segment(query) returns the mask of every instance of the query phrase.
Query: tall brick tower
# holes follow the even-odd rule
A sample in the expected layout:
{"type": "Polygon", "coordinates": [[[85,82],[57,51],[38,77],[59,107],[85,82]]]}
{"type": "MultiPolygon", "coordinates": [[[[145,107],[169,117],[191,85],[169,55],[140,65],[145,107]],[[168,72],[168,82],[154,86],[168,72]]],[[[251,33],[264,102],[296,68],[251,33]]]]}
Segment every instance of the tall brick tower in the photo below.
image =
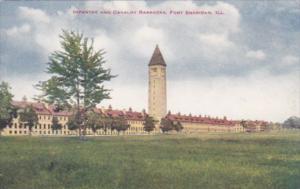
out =
{"type": "Polygon", "coordinates": [[[167,106],[166,85],[166,64],[158,46],[157,44],[155,48],[155,49],[148,66],[149,66],[149,71],[148,75],[149,79],[148,94],[148,111],[149,115],[159,121],[164,117],[166,116],[167,106]]]}

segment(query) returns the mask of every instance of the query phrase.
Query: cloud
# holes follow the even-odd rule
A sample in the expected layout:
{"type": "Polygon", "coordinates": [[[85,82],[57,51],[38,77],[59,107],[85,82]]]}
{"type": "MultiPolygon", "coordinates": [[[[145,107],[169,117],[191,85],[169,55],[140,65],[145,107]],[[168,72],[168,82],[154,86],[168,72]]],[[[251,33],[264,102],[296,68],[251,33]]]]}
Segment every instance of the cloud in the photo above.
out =
{"type": "Polygon", "coordinates": [[[134,44],[136,53],[139,54],[144,57],[149,55],[150,54],[148,53],[153,51],[153,47],[158,43],[161,45],[163,44],[166,37],[164,33],[161,29],[150,27],[145,25],[138,29],[133,35],[134,36],[133,39],[132,43],[134,44]],[[146,45],[140,45],[142,44],[148,44],[146,45]]]}
{"type": "Polygon", "coordinates": [[[22,34],[29,33],[31,30],[31,28],[29,24],[24,24],[19,27],[15,26],[11,28],[6,30],[6,34],[11,37],[15,37],[19,35],[24,35],[22,34]]]}
{"type": "Polygon", "coordinates": [[[246,53],[246,57],[259,60],[264,60],[266,58],[266,54],[261,50],[256,50],[258,51],[249,51],[246,53]]]}
{"type": "Polygon", "coordinates": [[[179,112],[187,114],[192,113],[197,115],[202,114],[221,117],[226,116],[232,119],[251,119],[256,120],[283,121],[287,118],[292,115],[300,116],[300,97],[299,80],[297,74],[290,74],[287,76],[281,76],[275,77],[266,72],[256,72],[250,76],[239,78],[221,77],[209,78],[204,78],[197,80],[190,80],[171,82],[168,83],[168,109],[172,110],[175,113],[179,112]]]}
{"type": "Polygon", "coordinates": [[[200,36],[199,34],[200,43],[201,43],[206,46],[210,46],[215,49],[224,50],[225,50],[234,46],[233,42],[232,42],[227,38],[229,37],[225,35],[215,34],[201,34],[200,36]]]}
{"type": "Polygon", "coordinates": [[[38,23],[49,23],[50,21],[50,19],[47,14],[43,11],[39,9],[32,8],[26,7],[21,6],[20,8],[19,6],[19,15],[22,19],[32,21],[38,23]]]}
{"type": "MultiPolygon", "coordinates": [[[[263,120],[279,122],[283,121],[292,115],[300,116],[300,90],[298,86],[297,74],[294,73],[287,76],[281,76],[275,77],[264,71],[260,71],[246,77],[241,78],[231,77],[226,77],[222,76],[213,78],[206,78],[178,81],[167,81],[167,95],[168,109],[173,113],[181,112],[181,114],[208,115],[215,117],[221,117],[226,116],[230,119],[244,119],[263,120]]],[[[107,107],[110,105],[119,109],[131,107],[137,110],[147,109],[147,86],[133,85],[124,85],[124,83],[119,83],[115,82],[108,87],[113,88],[111,100],[105,100],[101,105],[107,107]]]]}
{"type": "Polygon", "coordinates": [[[299,64],[299,57],[291,55],[287,55],[283,57],[281,63],[282,61],[282,65],[284,66],[287,66],[299,64]]]}

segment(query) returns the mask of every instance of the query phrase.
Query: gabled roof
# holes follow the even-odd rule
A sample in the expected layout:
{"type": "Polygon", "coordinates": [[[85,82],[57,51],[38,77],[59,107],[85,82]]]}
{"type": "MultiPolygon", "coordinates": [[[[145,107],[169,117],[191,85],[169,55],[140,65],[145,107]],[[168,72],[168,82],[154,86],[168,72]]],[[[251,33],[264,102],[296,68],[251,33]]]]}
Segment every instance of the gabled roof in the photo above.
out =
{"type": "Polygon", "coordinates": [[[166,64],[158,46],[157,44],[155,48],[155,49],[150,61],[148,66],[157,65],[159,65],[166,66],[166,64]]]}
{"type": "Polygon", "coordinates": [[[37,113],[40,114],[44,114],[51,115],[51,112],[47,109],[43,103],[39,102],[35,102],[19,101],[12,101],[12,105],[18,108],[24,108],[28,106],[32,106],[37,113]]]}

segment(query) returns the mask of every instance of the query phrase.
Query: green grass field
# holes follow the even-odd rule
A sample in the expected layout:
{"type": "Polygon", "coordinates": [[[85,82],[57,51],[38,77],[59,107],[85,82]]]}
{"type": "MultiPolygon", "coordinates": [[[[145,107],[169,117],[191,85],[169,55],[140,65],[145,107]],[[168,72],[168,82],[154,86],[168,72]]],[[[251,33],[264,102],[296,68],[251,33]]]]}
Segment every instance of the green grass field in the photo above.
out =
{"type": "Polygon", "coordinates": [[[130,188],[159,188],[163,189],[174,188],[210,188],[215,189],[219,188],[280,189],[290,188],[295,189],[300,188],[300,132],[282,133],[232,134],[208,134],[187,136],[181,135],[133,136],[104,137],[90,138],[86,141],[80,141],[76,138],[68,137],[63,138],[21,137],[0,137],[0,189],[66,189],[119,188],[123,189],[130,188]]]}

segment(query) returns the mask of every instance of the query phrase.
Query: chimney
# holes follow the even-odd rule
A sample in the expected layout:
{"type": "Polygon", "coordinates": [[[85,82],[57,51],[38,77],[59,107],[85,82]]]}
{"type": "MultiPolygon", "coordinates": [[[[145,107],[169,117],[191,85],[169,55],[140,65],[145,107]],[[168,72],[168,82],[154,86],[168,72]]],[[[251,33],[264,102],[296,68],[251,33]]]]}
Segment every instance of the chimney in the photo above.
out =
{"type": "Polygon", "coordinates": [[[146,112],[144,108],[142,111],[142,115],[145,116],[146,114],[146,112]]]}

